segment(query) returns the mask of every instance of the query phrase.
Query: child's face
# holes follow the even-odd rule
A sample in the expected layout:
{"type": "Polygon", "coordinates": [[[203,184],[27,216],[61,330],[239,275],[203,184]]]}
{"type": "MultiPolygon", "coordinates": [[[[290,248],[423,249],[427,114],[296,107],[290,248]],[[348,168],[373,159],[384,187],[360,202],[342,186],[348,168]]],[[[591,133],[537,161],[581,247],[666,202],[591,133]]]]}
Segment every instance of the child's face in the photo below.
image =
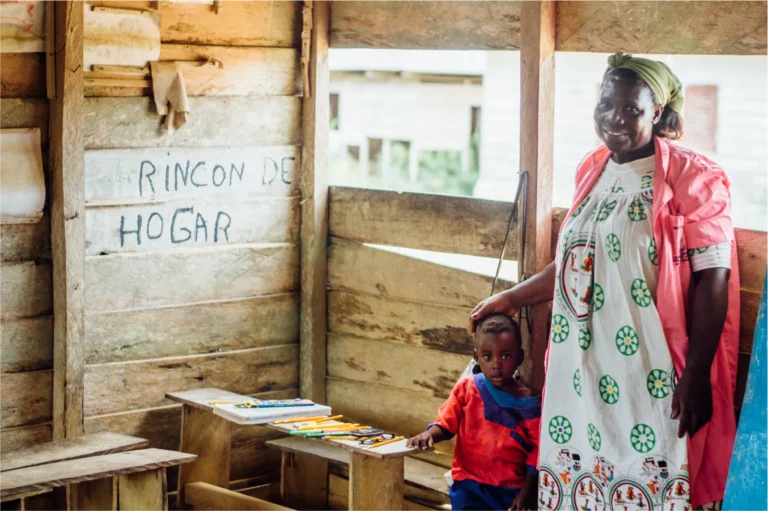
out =
{"type": "Polygon", "coordinates": [[[515,332],[510,331],[499,333],[483,333],[479,331],[475,337],[475,358],[486,378],[499,388],[503,388],[512,382],[514,373],[522,360],[522,352],[515,332]]]}

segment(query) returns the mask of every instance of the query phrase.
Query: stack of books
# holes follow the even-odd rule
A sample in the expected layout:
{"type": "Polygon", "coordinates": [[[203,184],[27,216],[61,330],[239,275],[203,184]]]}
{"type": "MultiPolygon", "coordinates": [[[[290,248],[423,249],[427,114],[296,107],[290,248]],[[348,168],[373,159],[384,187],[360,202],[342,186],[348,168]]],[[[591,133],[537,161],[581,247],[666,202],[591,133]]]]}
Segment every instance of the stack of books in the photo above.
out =
{"type": "Polygon", "coordinates": [[[238,424],[266,424],[277,420],[306,417],[324,416],[331,415],[331,408],[324,405],[318,405],[311,401],[303,399],[275,400],[244,399],[243,403],[233,403],[213,404],[214,413],[238,424]]]}

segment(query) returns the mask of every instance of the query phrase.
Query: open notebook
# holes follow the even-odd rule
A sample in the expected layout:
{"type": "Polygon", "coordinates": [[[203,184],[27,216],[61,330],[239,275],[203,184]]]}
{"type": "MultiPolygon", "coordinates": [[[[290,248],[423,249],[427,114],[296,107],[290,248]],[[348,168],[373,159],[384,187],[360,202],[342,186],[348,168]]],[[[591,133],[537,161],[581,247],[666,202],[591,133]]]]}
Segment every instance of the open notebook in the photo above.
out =
{"type": "Polygon", "coordinates": [[[239,408],[232,404],[213,405],[214,413],[227,419],[239,424],[266,424],[281,419],[322,416],[330,416],[332,411],[329,406],[314,404],[307,406],[287,406],[260,408],[239,408]]]}

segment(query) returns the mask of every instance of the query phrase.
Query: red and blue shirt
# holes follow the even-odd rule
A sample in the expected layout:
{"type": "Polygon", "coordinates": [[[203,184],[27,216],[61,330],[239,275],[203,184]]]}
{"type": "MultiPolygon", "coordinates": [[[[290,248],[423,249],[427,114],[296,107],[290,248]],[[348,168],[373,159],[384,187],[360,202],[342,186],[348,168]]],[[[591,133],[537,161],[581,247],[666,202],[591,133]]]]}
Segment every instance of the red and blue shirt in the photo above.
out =
{"type": "Polygon", "coordinates": [[[457,436],[452,465],[452,477],[454,481],[469,480],[494,486],[517,488],[522,487],[528,474],[537,474],[541,402],[539,397],[517,397],[497,389],[481,373],[459,380],[448,399],[438,411],[438,416],[433,424],[439,426],[449,438],[457,436]]]}

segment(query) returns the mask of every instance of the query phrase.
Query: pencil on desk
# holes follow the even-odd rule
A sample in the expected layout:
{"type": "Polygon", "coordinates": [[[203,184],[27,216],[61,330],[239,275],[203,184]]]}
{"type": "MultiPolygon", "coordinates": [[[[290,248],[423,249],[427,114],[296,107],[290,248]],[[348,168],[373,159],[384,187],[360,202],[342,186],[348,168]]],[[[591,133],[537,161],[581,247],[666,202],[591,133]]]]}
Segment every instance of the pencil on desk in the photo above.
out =
{"type": "Polygon", "coordinates": [[[342,416],[344,415],[334,415],[336,416],[332,416],[317,420],[315,422],[319,423],[328,421],[332,420],[336,420],[344,417],[342,416]]]}
{"type": "Polygon", "coordinates": [[[310,425],[300,426],[295,429],[300,430],[298,431],[316,429],[320,428],[325,429],[343,429],[352,426],[359,426],[359,424],[345,423],[339,423],[341,424],[320,425],[314,424],[316,425],[310,425]]]}
{"type": "Polygon", "coordinates": [[[380,442],[369,446],[369,448],[374,448],[399,441],[404,439],[406,437],[400,436],[398,437],[392,438],[392,439],[380,442]]]}
{"type": "Polygon", "coordinates": [[[356,437],[352,436],[326,436],[321,438],[328,440],[334,440],[349,441],[360,440],[356,437]]]}
{"type": "Polygon", "coordinates": [[[242,402],[228,401],[209,401],[209,405],[214,405],[233,404],[238,404],[242,402]]]}
{"type": "Polygon", "coordinates": [[[285,424],[305,422],[318,421],[326,420],[329,418],[326,416],[316,416],[312,417],[307,417],[288,419],[278,420],[273,422],[273,424],[285,424]]]}

